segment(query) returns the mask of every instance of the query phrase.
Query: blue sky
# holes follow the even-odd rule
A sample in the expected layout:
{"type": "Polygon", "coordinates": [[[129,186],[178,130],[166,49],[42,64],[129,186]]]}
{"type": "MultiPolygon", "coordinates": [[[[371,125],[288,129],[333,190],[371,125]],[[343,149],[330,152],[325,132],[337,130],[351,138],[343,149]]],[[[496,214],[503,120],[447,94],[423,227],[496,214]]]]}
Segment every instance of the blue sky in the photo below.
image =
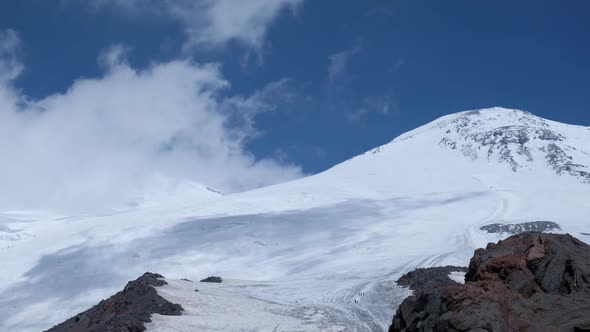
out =
{"type": "Polygon", "coordinates": [[[173,61],[191,59],[195,64],[216,63],[227,86],[217,92],[217,98],[246,100],[255,95],[261,98],[249,103],[230,103],[233,109],[225,118],[225,126],[240,128],[240,153],[300,168],[299,173],[316,173],[383,143],[406,131],[446,114],[470,109],[500,106],[524,109],[544,117],[570,123],[590,125],[590,42],[590,3],[584,0],[560,1],[425,1],[257,0],[243,1],[240,5],[224,0],[215,5],[208,0],[189,1],[183,0],[94,0],[90,1],[62,0],[49,1],[21,0],[0,3],[0,30],[14,31],[20,43],[10,56],[18,60],[24,69],[9,83],[23,98],[39,102],[55,94],[67,94],[74,82],[83,78],[102,79],[108,66],[98,60],[113,45],[120,45],[129,67],[137,71],[173,61]]]}

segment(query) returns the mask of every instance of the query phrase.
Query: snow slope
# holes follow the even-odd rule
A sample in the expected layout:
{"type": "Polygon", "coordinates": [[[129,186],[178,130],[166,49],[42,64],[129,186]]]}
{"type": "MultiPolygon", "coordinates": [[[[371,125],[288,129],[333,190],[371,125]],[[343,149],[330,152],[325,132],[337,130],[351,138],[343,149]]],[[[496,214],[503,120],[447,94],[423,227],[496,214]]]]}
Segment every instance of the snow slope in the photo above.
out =
{"type": "Polygon", "coordinates": [[[491,223],[516,223],[534,220],[549,220],[559,223],[563,230],[589,242],[590,226],[590,128],[548,121],[523,111],[495,108],[448,115],[403,135],[390,142],[315,176],[239,194],[170,200],[163,204],[150,204],[106,215],[62,217],[40,215],[23,217],[15,213],[0,216],[0,259],[5,267],[0,275],[0,331],[39,331],[63,320],[121,289],[125,282],[151,270],[169,277],[169,285],[159,290],[163,296],[188,308],[187,315],[179,317],[154,317],[150,331],[191,331],[206,326],[209,330],[312,331],[379,331],[387,328],[396,307],[409,292],[392,285],[399,275],[413,268],[447,264],[466,265],[474,250],[503,236],[481,232],[478,227],[491,223]],[[220,285],[189,285],[180,278],[198,280],[209,275],[221,275],[231,281],[220,285]],[[193,286],[204,290],[194,293],[193,286]]]}

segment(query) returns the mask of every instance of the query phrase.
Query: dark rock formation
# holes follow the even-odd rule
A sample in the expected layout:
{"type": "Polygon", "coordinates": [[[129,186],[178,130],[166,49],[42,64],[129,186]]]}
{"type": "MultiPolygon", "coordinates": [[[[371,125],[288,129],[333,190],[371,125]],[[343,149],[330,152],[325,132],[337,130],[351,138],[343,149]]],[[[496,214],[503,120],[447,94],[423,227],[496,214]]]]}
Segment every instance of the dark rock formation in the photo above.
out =
{"type": "Polygon", "coordinates": [[[199,281],[202,282],[216,283],[220,283],[222,282],[222,278],[218,276],[210,276],[206,278],[199,281]]]}
{"type": "Polygon", "coordinates": [[[496,233],[519,234],[525,232],[543,232],[543,233],[556,231],[561,229],[557,223],[549,221],[535,221],[531,222],[527,222],[518,224],[504,224],[496,223],[487,225],[480,227],[480,230],[490,233],[496,233]]]}
{"type": "Polygon", "coordinates": [[[417,292],[422,292],[439,287],[459,284],[453,280],[448,276],[452,272],[467,272],[468,270],[466,267],[450,266],[440,267],[420,268],[403,275],[397,282],[398,285],[408,287],[417,292]]]}
{"type": "Polygon", "coordinates": [[[148,272],[136,280],[128,283],[123,290],[106,300],[101,301],[98,305],[48,330],[47,332],[137,332],[146,330],[144,323],[151,321],[151,315],[155,313],[163,315],[180,315],[183,309],[180,305],[171,303],[158,295],[154,287],[161,286],[166,284],[161,275],[148,272]]]}
{"type": "Polygon", "coordinates": [[[465,284],[444,286],[428,289],[404,300],[397,311],[389,331],[590,331],[590,246],[568,235],[533,233],[523,233],[509,238],[496,244],[490,244],[484,249],[478,249],[471,260],[465,284]]]}

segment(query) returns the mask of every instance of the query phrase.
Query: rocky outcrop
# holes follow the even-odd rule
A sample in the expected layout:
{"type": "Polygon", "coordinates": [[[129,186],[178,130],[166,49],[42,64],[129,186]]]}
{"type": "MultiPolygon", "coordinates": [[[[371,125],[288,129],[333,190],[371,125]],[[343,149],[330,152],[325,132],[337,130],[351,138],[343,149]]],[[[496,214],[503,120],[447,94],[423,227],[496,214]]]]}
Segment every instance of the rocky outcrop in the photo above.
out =
{"type": "Polygon", "coordinates": [[[509,238],[496,244],[490,244],[484,249],[478,249],[471,260],[464,285],[444,285],[419,292],[403,301],[396,313],[389,331],[590,331],[590,246],[568,235],[533,233],[523,233],[509,238]]]}
{"type": "Polygon", "coordinates": [[[465,273],[469,270],[466,267],[450,266],[440,267],[420,268],[405,274],[397,280],[397,284],[400,286],[409,287],[412,291],[421,292],[444,286],[456,285],[458,282],[452,280],[449,276],[450,273],[457,272],[465,273]]]}
{"type": "Polygon", "coordinates": [[[444,133],[439,142],[442,148],[460,151],[464,156],[473,160],[484,159],[509,165],[514,172],[531,168],[531,162],[543,162],[558,175],[569,175],[577,178],[584,183],[590,183],[590,169],[585,161],[587,152],[579,151],[568,143],[568,138],[551,122],[524,111],[496,108],[483,111],[474,111],[462,113],[458,116],[446,119],[436,124],[444,133]]]}
{"type": "Polygon", "coordinates": [[[180,305],[172,303],[157,294],[155,287],[167,284],[161,275],[148,272],[137,279],[128,283],[123,290],[106,300],[101,301],[98,305],[48,330],[47,332],[138,332],[146,330],[144,323],[151,322],[151,314],[172,315],[180,315],[183,309],[180,305]]]}
{"type": "Polygon", "coordinates": [[[525,232],[541,232],[543,233],[556,231],[561,229],[557,223],[549,221],[532,221],[534,222],[529,222],[514,224],[505,224],[497,223],[485,225],[479,228],[481,230],[490,233],[498,233],[515,234],[519,234],[525,232]]]}
{"type": "Polygon", "coordinates": [[[204,279],[200,280],[200,282],[217,283],[222,283],[222,278],[218,276],[210,276],[204,279]]]}

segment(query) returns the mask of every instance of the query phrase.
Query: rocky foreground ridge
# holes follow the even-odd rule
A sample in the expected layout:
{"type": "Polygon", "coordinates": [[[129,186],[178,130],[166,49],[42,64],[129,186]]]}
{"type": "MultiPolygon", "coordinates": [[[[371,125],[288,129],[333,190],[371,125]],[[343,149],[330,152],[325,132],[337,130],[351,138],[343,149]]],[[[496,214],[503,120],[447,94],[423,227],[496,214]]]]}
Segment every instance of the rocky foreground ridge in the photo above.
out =
{"type": "Polygon", "coordinates": [[[151,321],[151,315],[155,313],[163,315],[180,315],[183,309],[180,305],[172,303],[157,294],[155,287],[162,286],[166,284],[161,275],[147,272],[139,278],[128,283],[123,290],[108,299],[101,302],[92,308],[48,330],[47,332],[139,332],[147,330],[143,324],[151,321]]]}
{"type": "Polygon", "coordinates": [[[395,315],[389,332],[400,331],[590,331],[590,246],[569,235],[534,233],[523,233],[475,251],[465,277],[465,284],[452,283],[447,280],[434,287],[417,288],[414,295],[404,300],[395,315]]]}

